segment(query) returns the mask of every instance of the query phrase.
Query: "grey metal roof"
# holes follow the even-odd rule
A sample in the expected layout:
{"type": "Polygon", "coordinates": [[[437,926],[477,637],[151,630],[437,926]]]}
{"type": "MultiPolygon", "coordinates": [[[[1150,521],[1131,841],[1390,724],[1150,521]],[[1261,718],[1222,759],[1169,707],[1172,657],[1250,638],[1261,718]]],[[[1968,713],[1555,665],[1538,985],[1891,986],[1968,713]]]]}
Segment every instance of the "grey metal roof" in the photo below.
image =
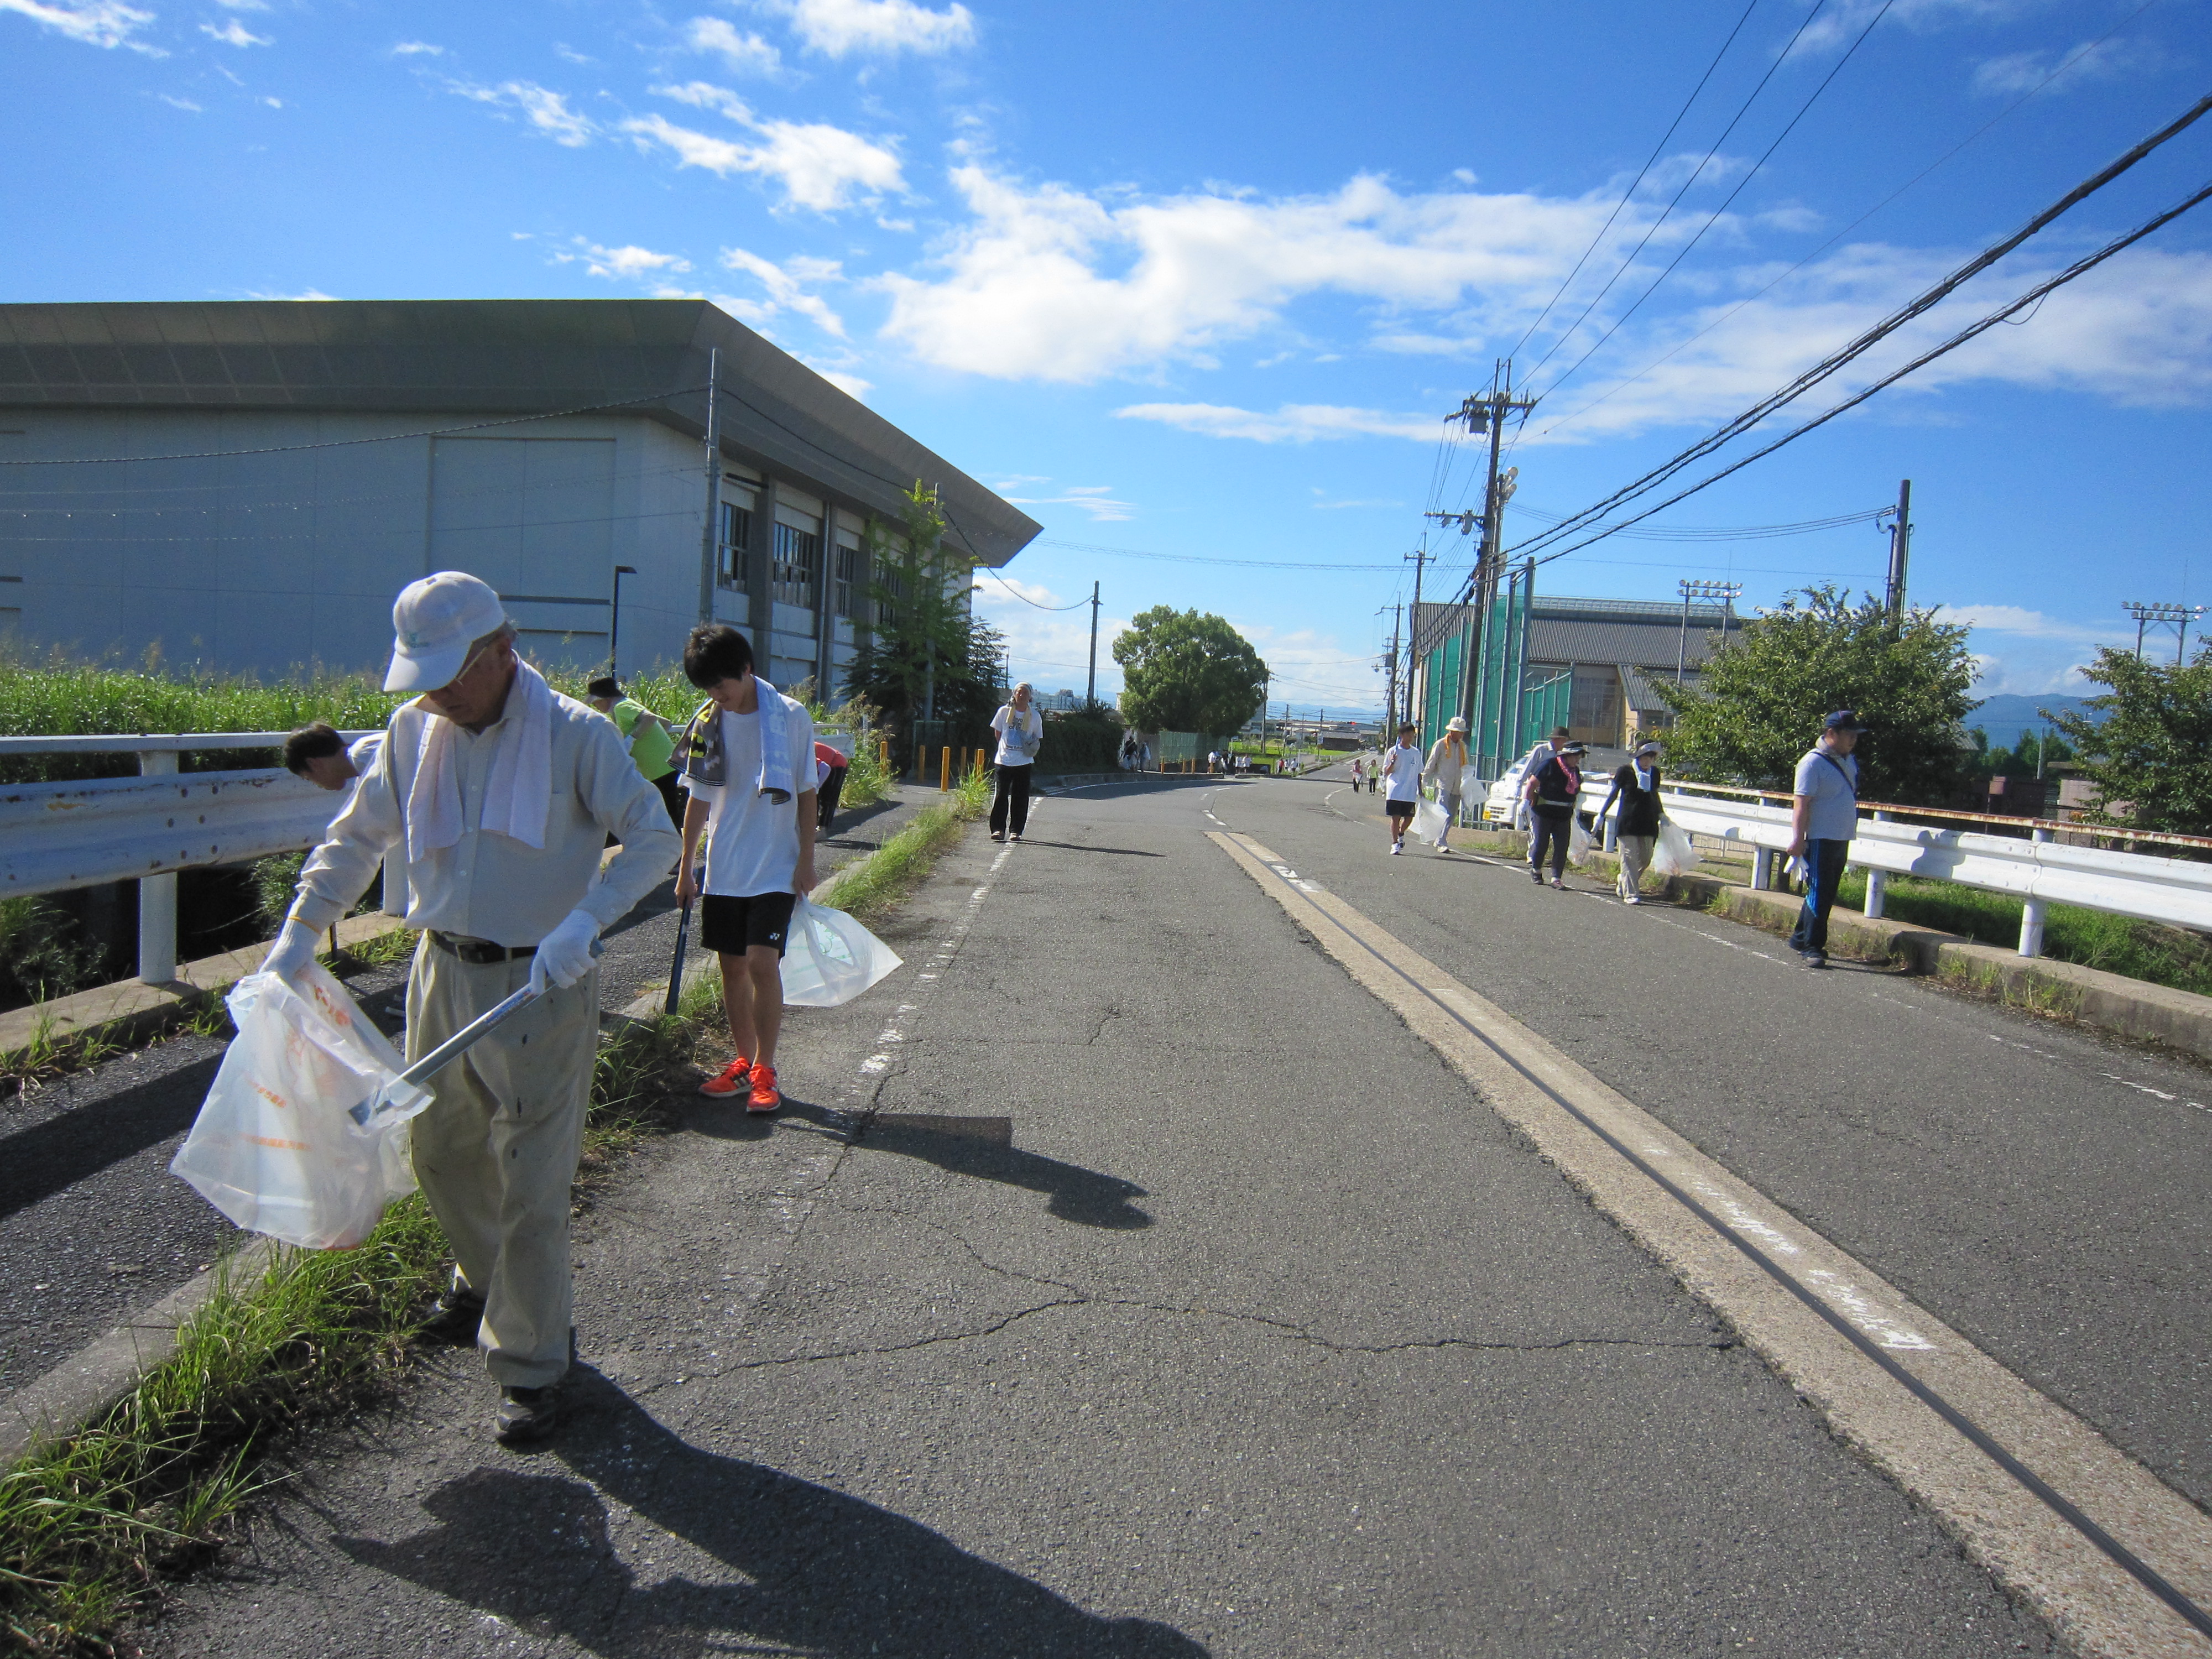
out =
{"type": "Polygon", "coordinates": [[[1632,708],[1640,711],[1666,708],[1665,704],[1654,686],[1653,678],[1631,665],[1616,665],[1622,678],[1628,704],[1632,708]]]}
{"type": "Polygon", "coordinates": [[[1616,665],[1623,663],[1672,673],[1684,648],[1689,666],[1703,663],[1717,635],[1714,629],[1698,627],[1694,619],[1685,641],[1681,632],[1679,609],[1672,623],[1601,622],[1559,619],[1545,617],[1540,610],[1530,623],[1528,659],[1532,663],[1616,665]]]}
{"type": "Polygon", "coordinates": [[[708,350],[719,347],[721,445],[729,458],[817,485],[838,500],[895,517],[900,492],[917,480],[937,485],[957,532],[987,564],[1003,565],[1042,528],[1021,511],[714,305],[697,300],[500,300],[488,301],[177,302],[0,305],[0,408],[186,408],[424,413],[553,413],[622,404],[695,438],[702,437],[708,350]]]}

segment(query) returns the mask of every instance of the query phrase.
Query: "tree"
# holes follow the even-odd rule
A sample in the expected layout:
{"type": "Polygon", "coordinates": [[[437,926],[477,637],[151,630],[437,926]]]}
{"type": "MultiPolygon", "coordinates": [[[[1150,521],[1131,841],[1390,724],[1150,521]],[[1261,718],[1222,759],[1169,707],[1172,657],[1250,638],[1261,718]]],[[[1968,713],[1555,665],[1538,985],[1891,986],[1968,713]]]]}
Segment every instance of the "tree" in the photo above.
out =
{"type": "Polygon", "coordinates": [[[1770,789],[1788,789],[1797,762],[1819,736],[1826,713],[1851,708],[1870,729],[1858,744],[1862,798],[1908,804],[1944,804],[1972,745],[1962,733],[1974,672],[1965,626],[1941,623],[1931,610],[1909,609],[1901,623],[1893,622],[1884,604],[1869,594],[1855,607],[1844,589],[1827,585],[1790,596],[1778,611],[1761,614],[1708,658],[1699,682],[1656,686],[1675,715],[1667,747],[1676,775],[1770,789]]]}
{"type": "Polygon", "coordinates": [[[1267,669],[1247,641],[1220,617],[1160,605],[1138,615],[1112,644],[1112,654],[1125,673],[1120,709],[1130,726],[1144,731],[1179,731],[1214,736],[1236,731],[1259,709],[1265,696],[1267,669]]]}
{"type": "Polygon", "coordinates": [[[2127,650],[2105,647],[2084,673],[2090,681],[2111,688],[2106,694],[2087,699],[2087,710],[2057,713],[2052,721],[2080,752],[2080,765],[2095,793],[2083,818],[2096,823],[2185,834],[2205,834],[2212,825],[2212,645],[2208,645],[2187,665],[2145,664],[2127,650]]]}
{"type": "Polygon", "coordinates": [[[845,678],[846,695],[863,696],[902,725],[928,712],[968,732],[982,728],[999,703],[1006,678],[1003,636],[975,617],[967,593],[975,563],[971,556],[945,544],[946,521],[934,495],[918,481],[902,500],[900,532],[889,533],[872,523],[867,549],[872,580],[867,592],[875,626],[858,631],[856,654],[845,678]]]}

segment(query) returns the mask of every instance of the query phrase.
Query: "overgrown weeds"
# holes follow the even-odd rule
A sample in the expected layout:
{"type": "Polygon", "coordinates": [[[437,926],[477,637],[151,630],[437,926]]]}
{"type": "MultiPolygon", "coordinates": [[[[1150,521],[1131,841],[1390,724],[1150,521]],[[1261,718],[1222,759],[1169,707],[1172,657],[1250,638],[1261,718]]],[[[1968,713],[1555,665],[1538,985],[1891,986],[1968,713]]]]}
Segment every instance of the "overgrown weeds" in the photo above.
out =
{"type": "Polygon", "coordinates": [[[860,861],[833,882],[821,901],[827,907],[844,911],[865,921],[880,918],[905,901],[945,851],[957,842],[966,825],[988,811],[994,785],[989,772],[975,767],[962,777],[943,799],[927,807],[866,859],[860,861]]]}
{"type": "Polygon", "coordinates": [[[94,1066],[120,1052],[120,1046],[96,1032],[57,1033],[55,1018],[50,1010],[41,1009],[35,1018],[29,1040],[20,1048],[0,1051],[0,1100],[32,1091],[54,1078],[94,1066]]]}
{"type": "MultiPolygon", "coordinates": [[[[216,1290],[184,1328],[176,1351],[106,1417],[58,1444],[39,1448],[0,1476],[0,1626],[9,1650],[38,1655],[113,1655],[113,1632],[156,1599],[162,1583],[208,1562],[230,1537],[240,1506],[274,1481],[266,1458],[283,1430],[365,1403],[387,1390],[405,1364],[425,1307],[443,1282],[449,1256],[444,1235],[418,1194],[394,1205],[365,1244],[348,1251],[277,1250],[267,1272],[255,1276],[222,1266],[216,1290]]],[[[596,1060],[578,1193],[586,1197],[654,1126],[656,1107],[690,1060],[692,1029],[682,1019],[631,1022],[603,1042],[596,1060]]]]}

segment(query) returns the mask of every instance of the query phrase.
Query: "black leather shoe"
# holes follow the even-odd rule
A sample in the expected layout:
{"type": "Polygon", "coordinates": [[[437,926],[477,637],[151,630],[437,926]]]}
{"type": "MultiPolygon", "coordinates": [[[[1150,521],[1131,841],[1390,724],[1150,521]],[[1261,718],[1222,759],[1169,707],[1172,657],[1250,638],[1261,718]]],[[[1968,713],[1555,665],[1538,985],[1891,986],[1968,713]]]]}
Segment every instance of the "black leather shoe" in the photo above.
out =
{"type": "Polygon", "coordinates": [[[530,1444],[548,1439],[557,1427],[558,1415],[556,1389],[550,1385],[540,1388],[509,1387],[503,1389],[495,1425],[495,1438],[502,1445],[530,1444]]]}
{"type": "Polygon", "coordinates": [[[483,1297],[471,1288],[451,1287],[439,1297],[416,1334],[423,1341],[456,1346],[474,1346],[477,1341],[485,1308],[483,1297]]]}

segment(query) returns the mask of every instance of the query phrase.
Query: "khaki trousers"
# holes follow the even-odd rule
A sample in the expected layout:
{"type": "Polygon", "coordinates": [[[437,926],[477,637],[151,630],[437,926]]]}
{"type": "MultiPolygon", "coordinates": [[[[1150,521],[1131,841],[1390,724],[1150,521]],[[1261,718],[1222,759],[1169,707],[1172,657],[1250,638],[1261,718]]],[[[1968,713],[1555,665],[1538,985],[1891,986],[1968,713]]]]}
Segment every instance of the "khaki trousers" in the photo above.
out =
{"type": "Polygon", "coordinates": [[[1621,863],[1616,890],[1625,897],[1638,891],[1643,877],[1650,861],[1656,842],[1656,836],[1620,835],[1617,838],[1617,848],[1621,863]]]}
{"type": "MultiPolygon", "coordinates": [[[[485,1312],[478,1338],[491,1376],[502,1386],[538,1388],[556,1382],[568,1368],[573,1305],[569,1231],[572,1185],[578,1162],[598,1038],[597,969],[570,988],[556,988],[516,1013],[430,1079],[434,1103],[412,1121],[413,1164],[422,1191],[455,1253],[462,1282],[484,1297],[485,1312]]],[[[414,959],[408,991],[407,1055],[412,1061],[528,982],[529,959],[471,966],[424,937],[414,959]]]]}

